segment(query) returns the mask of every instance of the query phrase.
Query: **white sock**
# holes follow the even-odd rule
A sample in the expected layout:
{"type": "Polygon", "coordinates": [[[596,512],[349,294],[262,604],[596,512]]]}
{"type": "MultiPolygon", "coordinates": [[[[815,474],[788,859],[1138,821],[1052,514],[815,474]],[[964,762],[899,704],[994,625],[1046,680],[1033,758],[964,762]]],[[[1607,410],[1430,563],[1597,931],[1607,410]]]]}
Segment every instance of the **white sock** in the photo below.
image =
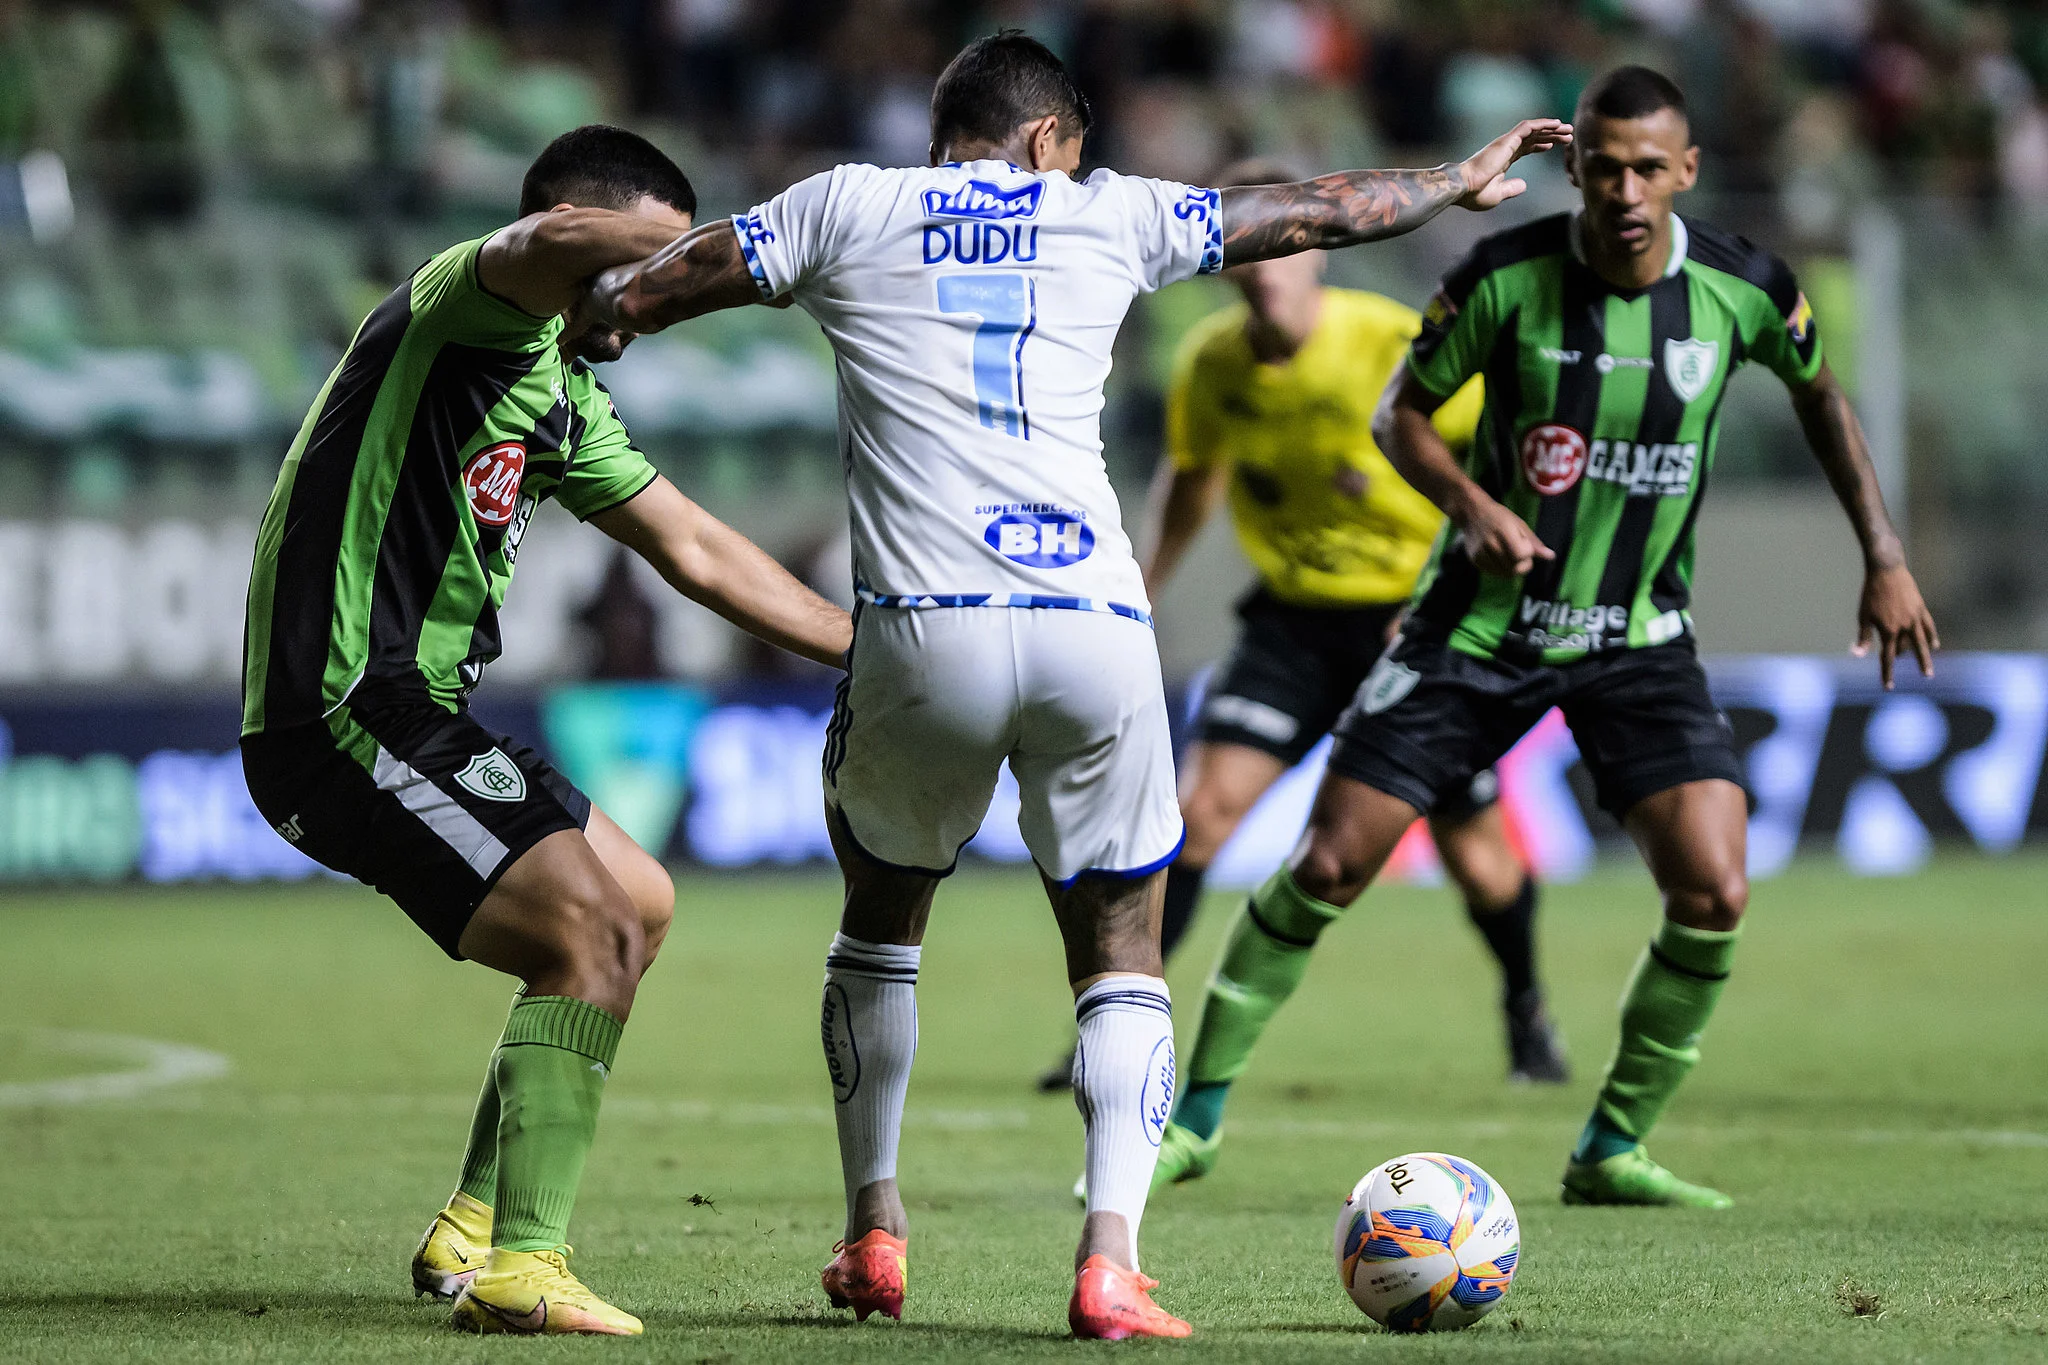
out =
{"type": "Polygon", "coordinates": [[[858,1190],[876,1181],[895,1177],[903,1109],[917,1041],[916,984],[921,947],[875,944],[836,934],[828,953],[821,1013],[822,1042],[834,1092],[837,1127],[849,1222],[858,1190]]]}
{"type": "Polygon", "coordinates": [[[1138,1231],[1175,1092],[1175,1060],[1170,995],[1162,978],[1122,973],[1095,982],[1076,1001],[1079,1042],[1073,1074],[1073,1090],[1086,1127],[1087,1212],[1113,1212],[1125,1218],[1130,1234],[1129,1265],[1136,1270],[1138,1231]]]}

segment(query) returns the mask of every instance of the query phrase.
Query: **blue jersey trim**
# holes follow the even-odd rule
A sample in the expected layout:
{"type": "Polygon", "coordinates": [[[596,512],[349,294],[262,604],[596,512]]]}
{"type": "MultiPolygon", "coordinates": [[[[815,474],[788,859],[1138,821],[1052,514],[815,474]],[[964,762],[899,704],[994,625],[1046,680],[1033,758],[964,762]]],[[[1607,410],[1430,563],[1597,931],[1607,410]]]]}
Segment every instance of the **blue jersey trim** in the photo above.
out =
{"type": "Polygon", "coordinates": [[[737,239],[751,274],[764,299],[773,299],[775,294],[752,240],[752,232],[763,229],[756,214],[735,214],[731,219],[737,239]]]}
{"type": "Polygon", "coordinates": [[[1169,866],[1181,853],[1187,837],[1186,825],[1183,821],[1183,828],[1173,847],[1164,857],[1135,868],[1121,869],[1088,868],[1068,878],[1055,881],[1055,885],[1065,891],[1084,878],[1099,878],[1117,880],[1135,880],[1149,876],[1169,866]]]}
{"type": "Polygon", "coordinates": [[[860,601],[885,609],[916,609],[986,607],[1085,611],[1116,615],[1153,628],[1153,619],[1146,610],[1123,603],[1083,597],[1020,593],[924,594],[893,594],[877,593],[864,587],[857,587],[856,592],[860,601]]]}
{"type": "Polygon", "coordinates": [[[1220,207],[1220,192],[1209,188],[1206,193],[1209,209],[1207,216],[1207,235],[1202,255],[1196,271],[1197,275],[1217,273],[1223,269],[1224,253],[1220,207]]]}

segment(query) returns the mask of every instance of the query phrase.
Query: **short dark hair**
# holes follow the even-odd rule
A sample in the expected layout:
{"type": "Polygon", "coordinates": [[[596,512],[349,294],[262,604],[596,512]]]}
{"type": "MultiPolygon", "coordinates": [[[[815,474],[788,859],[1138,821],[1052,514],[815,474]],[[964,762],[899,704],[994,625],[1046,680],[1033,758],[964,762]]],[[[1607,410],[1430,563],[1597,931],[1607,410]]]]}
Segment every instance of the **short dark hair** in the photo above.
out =
{"type": "Polygon", "coordinates": [[[1022,124],[1051,114],[1058,117],[1064,130],[1085,134],[1093,122],[1088,103],[1059,58],[1043,44],[1017,29],[1007,28],[971,42],[955,56],[938,78],[930,105],[933,148],[942,150],[963,139],[1002,143],[1022,124]]]}
{"type": "Polygon", "coordinates": [[[1311,178],[1298,164],[1286,157],[1254,155],[1232,161],[1218,171],[1210,184],[1216,188],[1291,184],[1311,178]]]}
{"type": "Polygon", "coordinates": [[[609,125],[593,124],[580,127],[555,138],[531,165],[523,180],[518,213],[522,218],[566,202],[584,207],[626,210],[643,197],[652,197],[681,213],[696,215],[697,194],[684,172],[666,155],[640,135],[609,125]]]}
{"type": "Polygon", "coordinates": [[[1594,117],[1629,119],[1644,117],[1663,109],[1670,109],[1689,122],[1689,115],[1684,94],[1672,80],[1655,70],[1639,65],[1627,65],[1607,71],[1592,81],[1580,95],[1574,121],[1583,123],[1594,117]]]}

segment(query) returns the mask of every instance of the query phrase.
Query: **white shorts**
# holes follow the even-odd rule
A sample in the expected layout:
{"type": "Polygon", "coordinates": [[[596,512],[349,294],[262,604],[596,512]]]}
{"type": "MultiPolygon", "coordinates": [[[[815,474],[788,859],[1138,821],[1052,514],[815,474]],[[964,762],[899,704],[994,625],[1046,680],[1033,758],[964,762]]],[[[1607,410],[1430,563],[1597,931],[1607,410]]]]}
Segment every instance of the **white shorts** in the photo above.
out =
{"type": "Polygon", "coordinates": [[[1086,875],[1139,877],[1163,868],[1177,854],[1183,836],[1160,668],[1150,627],[1113,614],[1066,610],[974,607],[913,609],[861,607],[850,666],[828,730],[824,758],[825,795],[865,854],[884,864],[937,876],[948,874],[985,815],[1005,759],[1021,792],[1020,833],[1042,872],[1063,885],[1086,875]]]}

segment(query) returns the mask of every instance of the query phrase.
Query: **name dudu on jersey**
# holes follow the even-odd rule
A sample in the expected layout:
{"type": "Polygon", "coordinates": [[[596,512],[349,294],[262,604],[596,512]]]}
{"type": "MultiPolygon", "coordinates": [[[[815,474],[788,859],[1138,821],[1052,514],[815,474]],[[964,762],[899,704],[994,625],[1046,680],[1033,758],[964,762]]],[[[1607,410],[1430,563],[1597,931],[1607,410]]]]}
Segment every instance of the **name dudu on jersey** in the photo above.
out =
{"type": "Polygon", "coordinates": [[[1061,606],[1144,615],[1144,592],[1101,457],[1099,418],[1115,332],[1136,295],[1222,265],[1215,191],[1100,171],[1079,184],[1061,173],[1031,174],[998,160],[911,170],[846,165],[802,183],[734,221],[758,285],[768,298],[788,293],[818,321],[837,351],[841,393],[841,435],[851,498],[856,581],[865,599],[887,606],[1061,606]]]}

